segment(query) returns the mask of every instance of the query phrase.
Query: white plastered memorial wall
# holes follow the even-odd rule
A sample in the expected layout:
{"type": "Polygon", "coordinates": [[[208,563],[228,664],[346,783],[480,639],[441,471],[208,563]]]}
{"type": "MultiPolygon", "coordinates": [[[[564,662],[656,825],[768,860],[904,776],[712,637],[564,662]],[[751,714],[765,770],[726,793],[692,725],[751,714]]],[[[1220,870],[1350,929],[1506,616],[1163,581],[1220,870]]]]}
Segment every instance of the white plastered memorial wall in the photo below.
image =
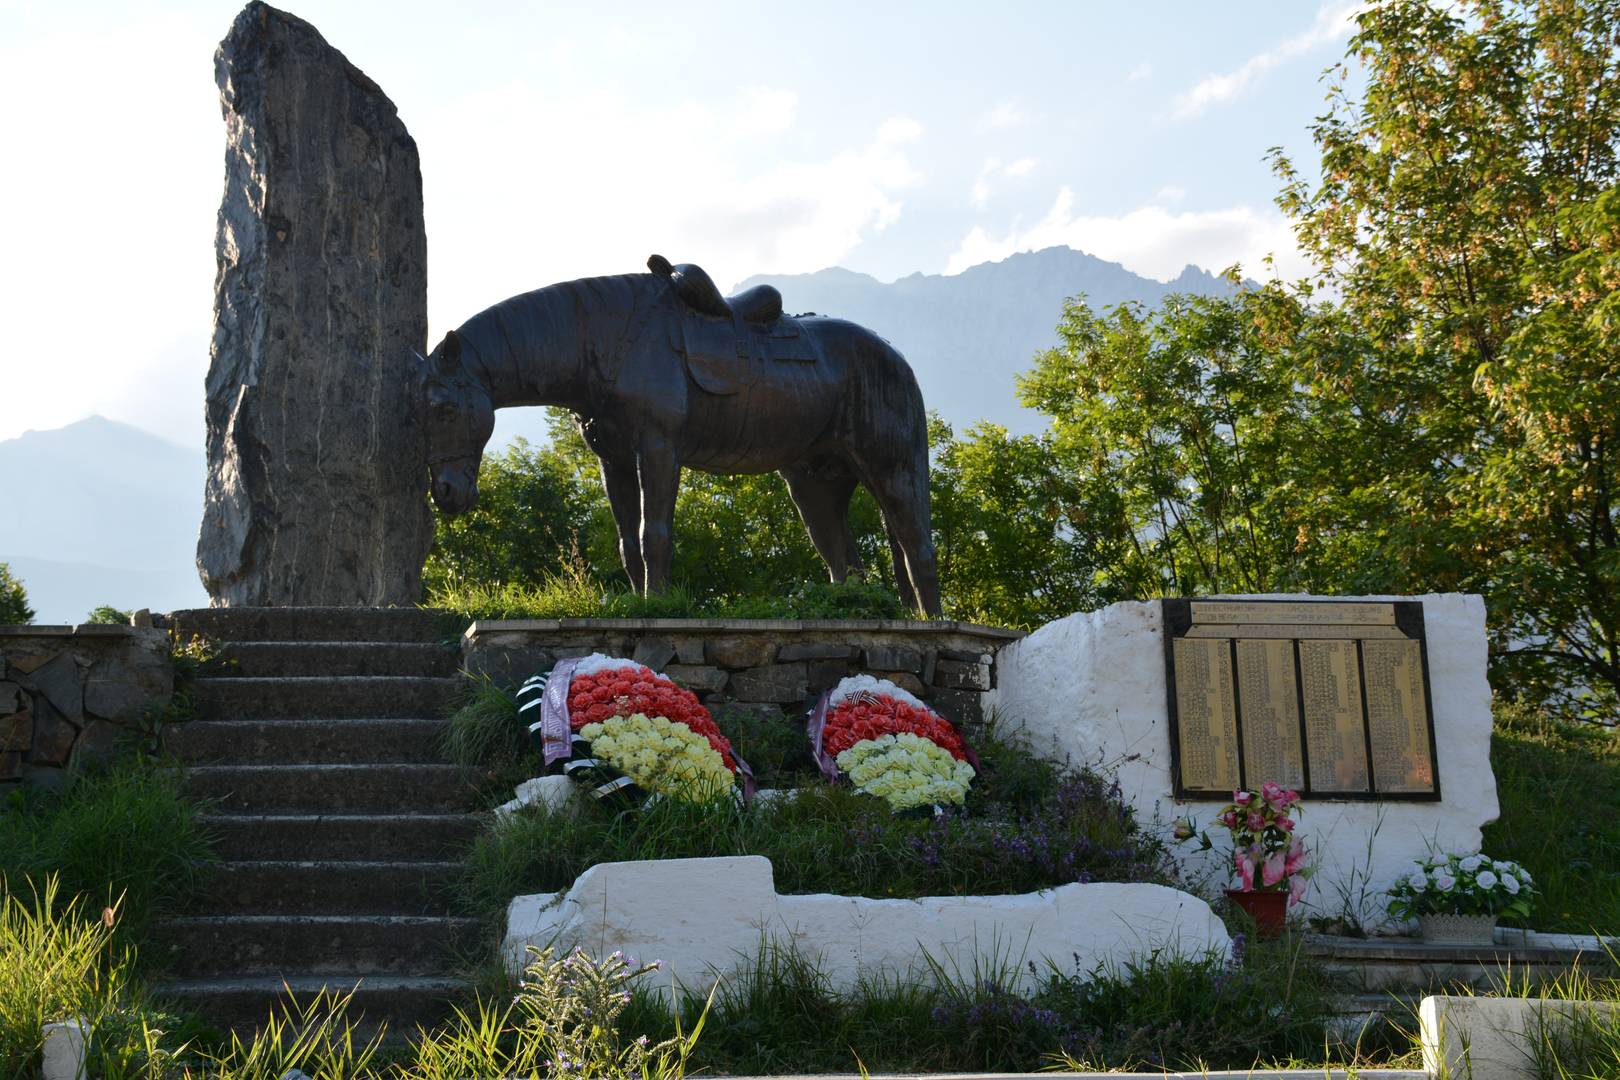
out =
{"type": "MultiPolygon", "coordinates": [[[[1384,922],[1383,892],[1430,850],[1475,851],[1481,843],[1481,828],[1499,814],[1496,787],[1490,761],[1491,694],[1486,675],[1487,648],[1484,601],[1477,595],[1431,594],[1418,597],[1309,597],[1298,595],[1225,596],[1211,599],[1376,601],[1419,600],[1423,606],[1434,729],[1434,752],[1441,794],[1439,801],[1337,801],[1325,796],[1307,797],[1299,827],[1316,869],[1302,904],[1314,914],[1333,916],[1348,913],[1369,927],[1384,922]]],[[[1001,723],[1025,730],[1035,751],[1112,773],[1141,822],[1166,834],[1175,818],[1188,817],[1208,828],[1222,801],[1174,798],[1162,603],[1148,601],[1123,603],[1058,620],[1003,648],[998,655],[998,681],[985,703],[1001,723]]],[[[1192,877],[1223,888],[1231,849],[1220,830],[1214,830],[1215,850],[1199,854],[1196,843],[1170,844],[1192,877]]]]}

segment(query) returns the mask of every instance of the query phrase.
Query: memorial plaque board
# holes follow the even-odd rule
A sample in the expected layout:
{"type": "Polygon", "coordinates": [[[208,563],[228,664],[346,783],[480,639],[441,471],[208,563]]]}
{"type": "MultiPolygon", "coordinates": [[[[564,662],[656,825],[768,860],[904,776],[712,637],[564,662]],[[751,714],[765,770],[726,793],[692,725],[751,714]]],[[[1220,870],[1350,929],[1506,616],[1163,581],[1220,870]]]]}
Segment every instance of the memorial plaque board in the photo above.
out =
{"type": "Polygon", "coordinates": [[[1189,782],[1202,789],[1224,789],[1235,784],[1240,775],[1236,729],[1236,712],[1230,650],[1225,642],[1183,639],[1175,643],[1176,666],[1182,674],[1176,685],[1179,744],[1182,748],[1181,763],[1189,782]]]}
{"type": "Polygon", "coordinates": [[[1177,797],[1224,797],[1237,787],[1255,788],[1270,779],[1317,798],[1435,799],[1439,798],[1421,602],[1168,600],[1164,602],[1172,749],[1177,797]]]}

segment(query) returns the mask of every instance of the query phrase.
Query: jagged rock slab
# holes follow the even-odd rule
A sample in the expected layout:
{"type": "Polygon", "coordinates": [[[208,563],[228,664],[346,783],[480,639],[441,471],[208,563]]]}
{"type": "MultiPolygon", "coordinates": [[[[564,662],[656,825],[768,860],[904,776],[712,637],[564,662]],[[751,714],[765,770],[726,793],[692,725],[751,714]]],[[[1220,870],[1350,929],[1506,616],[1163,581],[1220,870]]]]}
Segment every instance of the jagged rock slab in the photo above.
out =
{"type": "Polygon", "coordinates": [[[197,557],[204,584],[216,605],[351,605],[415,603],[432,532],[414,350],[426,349],[426,247],[418,151],[388,96],[305,21],[256,1],[242,10],[215,56],[216,75],[227,129],[226,184],[218,221],[215,323],[207,388],[209,470],[197,557]]]}
{"type": "Polygon", "coordinates": [[[834,895],[777,895],[769,859],[748,856],[607,863],[588,868],[567,892],[517,897],[509,907],[503,954],[510,969],[521,969],[529,946],[584,947],[599,954],[618,948],[644,961],[661,960],[674,980],[703,994],[715,976],[733,973],[756,958],[763,939],[791,946],[818,962],[833,988],[848,989],[869,977],[929,978],[931,961],[965,973],[1007,965],[1029,979],[1027,961],[1044,974],[1049,963],[1083,975],[1099,964],[1121,965],[1160,952],[1192,957],[1230,953],[1230,937],[1207,903],[1193,895],[1160,885],[1117,883],[1073,884],[1029,894],[884,900],[834,895]]]}

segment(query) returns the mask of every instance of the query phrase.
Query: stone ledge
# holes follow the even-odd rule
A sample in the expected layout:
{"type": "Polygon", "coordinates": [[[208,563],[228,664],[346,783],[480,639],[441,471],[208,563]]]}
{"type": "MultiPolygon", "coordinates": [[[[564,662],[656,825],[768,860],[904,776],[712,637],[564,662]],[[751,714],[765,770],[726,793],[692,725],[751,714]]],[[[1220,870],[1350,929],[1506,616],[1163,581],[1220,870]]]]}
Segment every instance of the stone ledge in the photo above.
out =
{"type": "Polygon", "coordinates": [[[481,634],[520,632],[550,632],[574,630],[704,632],[722,631],[730,633],[770,633],[788,631],[838,631],[885,633],[958,634],[983,637],[1000,641],[1014,641],[1026,636],[1026,632],[950,620],[714,619],[629,619],[565,618],[554,619],[478,620],[469,626],[462,636],[471,639],[481,634]]]}
{"type": "Polygon", "coordinates": [[[0,625],[0,637],[43,637],[47,638],[128,637],[135,633],[137,629],[146,629],[114,624],[43,624],[11,625],[0,625]]]}
{"type": "Polygon", "coordinates": [[[1601,941],[1593,937],[1588,944],[1541,944],[1534,941],[1534,934],[1529,942],[1501,939],[1517,931],[1500,932],[1498,943],[1488,946],[1431,945],[1415,938],[1381,937],[1363,939],[1311,934],[1306,935],[1304,949],[1307,954],[1322,959],[1361,961],[1391,961],[1405,963],[1474,963],[1486,965],[1558,964],[1585,963],[1594,959],[1606,960],[1607,954],[1601,941]]]}

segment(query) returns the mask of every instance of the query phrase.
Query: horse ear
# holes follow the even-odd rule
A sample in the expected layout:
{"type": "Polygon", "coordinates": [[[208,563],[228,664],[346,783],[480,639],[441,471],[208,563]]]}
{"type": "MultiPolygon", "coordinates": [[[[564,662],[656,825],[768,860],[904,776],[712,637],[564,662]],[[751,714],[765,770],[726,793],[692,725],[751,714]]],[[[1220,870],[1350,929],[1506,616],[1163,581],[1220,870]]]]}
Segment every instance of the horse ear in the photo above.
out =
{"type": "Polygon", "coordinates": [[[650,271],[659,276],[667,278],[671,275],[673,268],[669,261],[659,254],[652,254],[646,263],[650,271]]]}
{"type": "Polygon", "coordinates": [[[453,331],[448,331],[442,343],[439,351],[440,369],[445,374],[452,374],[460,367],[461,345],[458,335],[453,331]]]}

